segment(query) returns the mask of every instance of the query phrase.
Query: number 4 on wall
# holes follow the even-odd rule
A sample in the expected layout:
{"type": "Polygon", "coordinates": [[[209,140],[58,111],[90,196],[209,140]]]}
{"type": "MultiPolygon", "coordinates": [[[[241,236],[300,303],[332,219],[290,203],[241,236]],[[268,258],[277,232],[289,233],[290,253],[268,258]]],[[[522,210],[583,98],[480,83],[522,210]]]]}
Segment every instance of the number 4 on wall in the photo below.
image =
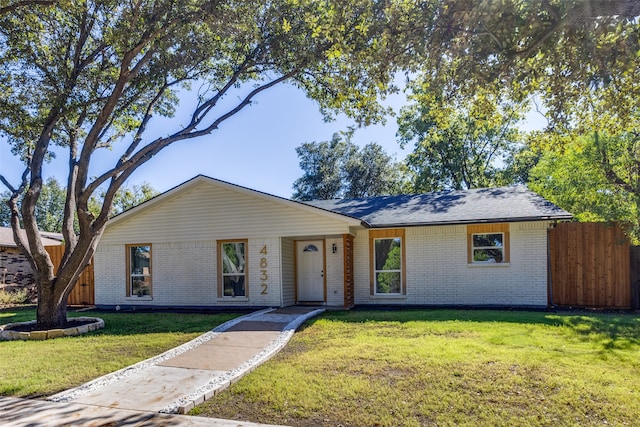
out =
{"type": "MultiPolygon", "coordinates": [[[[260,281],[268,281],[268,276],[266,269],[268,265],[267,259],[264,256],[260,261],[260,267],[262,267],[260,281]]],[[[262,289],[260,294],[265,295],[268,293],[268,285],[265,283],[261,283],[262,289]]],[[[259,252],[259,253],[263,255],[267,255],[268,253],[267,247],[265,244],[259,252]]]]}

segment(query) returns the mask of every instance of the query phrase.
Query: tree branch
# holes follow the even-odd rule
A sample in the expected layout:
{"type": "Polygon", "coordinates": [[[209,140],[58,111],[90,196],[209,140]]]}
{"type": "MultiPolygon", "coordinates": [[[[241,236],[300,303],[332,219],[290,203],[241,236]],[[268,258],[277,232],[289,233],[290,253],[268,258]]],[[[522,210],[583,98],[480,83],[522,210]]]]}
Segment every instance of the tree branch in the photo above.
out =
{"type": "Polygon", "coordinates": [[[0,15],[10,13],[20,8],[39,5],[48,6],[52,6],[59,2],[56,0],[24,0],[8,5],[9,6],[0,7],[0,15]]]}
{"type": "Polygon", "coordinates": [[[256,46],[251,53],[252,54],[246,56],[243,62],[233,73],[225,85],[211,98],[197,107],[192,116],[190,124],[197,126],[208,113],[227,92],[231,88],[237,83],[241,75],[250,68],[250,59],[255,59],[262,46],[256,46]]]}
{"type": "MultiPolygon", "coordinates": [[[[86,188],[82,197],[83,199],[87,199],[89,195],[96,191],[103,183],[110,179],[120,179],[121,175],[134,170],[149,160],[162,149],[173,143],[181,140],[190,139],[209,134],[214,130],[223,122],[234,115],[245,107],[250,104],[252,99],[261,92],[290,78],[297,74],[299,70],[294,70],[282,76],[252,90],[238,105],[216,119],[206,128],[195,132],[193,123],[168,137],[163,138],[159,138],[142,148],[129,159],[122,161],[120,159],[117,166],[94,179],[86,188]]],[[[102,216],[105,211],[103,206],[100,216],[102,216]]]]}
{"type": "Polygon", "coordinates": [[[599,132],[595,132],[594,135],[595,144],[600,154],[602,168],[609,183],[621,189],[632,194],[635,194],[635,190],[634,186],[624,180],[620,175],[616,173],[611,164],[607,153],[605,145],[600,142],[599,132]]]}

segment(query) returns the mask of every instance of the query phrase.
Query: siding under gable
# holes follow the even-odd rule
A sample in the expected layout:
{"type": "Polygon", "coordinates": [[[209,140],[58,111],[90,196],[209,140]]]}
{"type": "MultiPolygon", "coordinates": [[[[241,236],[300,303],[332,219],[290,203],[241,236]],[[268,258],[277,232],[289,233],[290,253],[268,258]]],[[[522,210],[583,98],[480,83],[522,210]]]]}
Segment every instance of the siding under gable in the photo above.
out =
{"type": "Polygon", "coordinates": [[[316,214],[284,204],[245,194],[207,183],[202,183],[166,201],[134,215],[107,228],[102,238],[101,245],[138,242],[168,242],[209,240],[243,238],[259,238],[281,236],[333,235],[348,233],[348,223],[320,214],[316,214]]]}

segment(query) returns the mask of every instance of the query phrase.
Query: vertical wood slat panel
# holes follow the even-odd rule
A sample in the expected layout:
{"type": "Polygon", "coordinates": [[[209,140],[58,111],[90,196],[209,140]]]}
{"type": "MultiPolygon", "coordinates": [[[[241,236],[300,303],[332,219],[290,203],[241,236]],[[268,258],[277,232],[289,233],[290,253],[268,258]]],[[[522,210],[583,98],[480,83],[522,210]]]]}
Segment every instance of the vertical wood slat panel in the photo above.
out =
{"type": "Polygon", "coordinates": [[[630,254],[631,248],[619,226],[601,223],[561,223],[549,232],[550,265],[551,295],[552,304],[566,306],[613,308],[629,308],[633,305],[631,298],[630,254]]]}
{"type": "MultiPolygon", "coordinates": [[[[76,285],[69,295],[67,302],[68,305],[95,305],[94,290],[94,275],[93,258],[90,263],[81,274],[76,285]]],[[[57,246],[49,246],[45,247],[50,256],[54,266],[54,274],[57,274],[57,269],[64,253],[64,245],[57,246]]]]}
{"type": "Polygon", "coordinates": [[[631,308],[636,309],[640,309],[640,247],[631,247],[630,256],[630,271],[631,293],[631,308]]]}
{"type": "Polygon", "coordinates": [[[346,234],[343,237],[344,265],[344,308],[349,308],[353,307],[355,303],[354,274],[353,242],[354,240],[353,236],[346,234]]]}

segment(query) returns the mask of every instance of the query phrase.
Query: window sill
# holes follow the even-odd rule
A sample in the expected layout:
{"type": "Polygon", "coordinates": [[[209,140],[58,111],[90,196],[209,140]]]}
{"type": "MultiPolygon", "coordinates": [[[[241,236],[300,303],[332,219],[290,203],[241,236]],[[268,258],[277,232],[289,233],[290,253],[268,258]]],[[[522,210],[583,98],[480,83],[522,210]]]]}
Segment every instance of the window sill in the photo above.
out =
{"type": "Polygon", "coordinates": [[[152,301],[154,297],[150,296],[144,296],[138,297],[134,296],[125,297],[127,301],[152,301]]]}
{"type": "Polygon", "coordinates": [[[391,295],[376,294],[374,295],[370,295],[369,298],[372,299],[406,299],[407,297],[406,295],[390,294],[391,295]]]}
{"type": "Polygon", "coordinates": [[[217,298],[217,301],[220,302],[249,302],[249,298],[247,297],[223,297],[221,298],[217,298]]]}
{"type": "Polygon", "coordinates": [[[471,263],[467,264],[467,267],[473,268],[477,268],[498,267],[510,267],[511,263],[471,263]]]}

